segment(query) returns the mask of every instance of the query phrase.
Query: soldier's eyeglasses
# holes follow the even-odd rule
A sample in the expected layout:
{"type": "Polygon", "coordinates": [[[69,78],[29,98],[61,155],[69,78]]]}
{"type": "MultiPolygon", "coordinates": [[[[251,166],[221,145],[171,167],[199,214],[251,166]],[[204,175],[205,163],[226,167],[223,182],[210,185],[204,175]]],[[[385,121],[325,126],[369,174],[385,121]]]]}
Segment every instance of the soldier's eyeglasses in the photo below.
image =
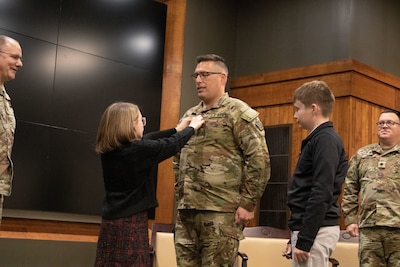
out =
{"type": "Polygon", "coordinates": [[[22,63],[23,59],[21,56],[20,56],[16,54],[8,53],[9,52],[0,51],[0,53],[6,54],[10,56],[12,58],[17,61],[20,60],[22,63]]]}
{"type": "Polygon", "coordinates": [[[216,74],[224,74],[221,72],[196,72],[198,73],[193,73],[191,76],[195,81],[199,75],[201,79],[203,79],[211,75],[216,74]]]}
{"type": "Polygon", "coordinates": [[[390,120],[386,120],[388,121],[379,121],[376,123],[379,128],[383,128],[385,124],[389,127],[391,127],[395,125],[400,125],[400,123],[390,120]]]}

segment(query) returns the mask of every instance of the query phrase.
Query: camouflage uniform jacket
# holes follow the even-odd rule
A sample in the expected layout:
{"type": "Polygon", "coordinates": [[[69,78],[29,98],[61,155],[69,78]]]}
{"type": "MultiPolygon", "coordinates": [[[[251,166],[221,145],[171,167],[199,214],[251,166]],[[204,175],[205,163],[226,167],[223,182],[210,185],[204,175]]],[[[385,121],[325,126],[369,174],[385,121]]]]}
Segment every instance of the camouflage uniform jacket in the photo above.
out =
{"type": "Polygon", "coordinates": [[[13,109],[11,105],[11,100],[3,85],[0,89],[0,154],[0,194],[2,195],[9,196],[11,193],[11,189],[13,174],[13,164],[11,158],[11,154],[14,138],[14,134],[16,126],[16,123],[13,109]]]}
{"type": "Polygon", "coordinates": [[[258,112],[252,109],[245,103],[237,99],[230,98],[226,92],[216,106],[203,111],[203,102],[188,110],[183,117],[193,116],[201,114],[205,120],[205,124],[197,131],[174,159],[174,168],[176,179],[175,190],[178,209],[192,209],[225,212],[234,212],[239,206],[247,210],[252,211],[262,195],[270,176],[270,167],[269,154],[265,138],[264,128],[258,117],[258,112]]]}
{"type": "Polygon", "coordinates": [[[394,148],[384,152],[378,144],[370,144],[358,150],[351,160],[345,183],[344,193],[342,201],[342,208],[345,218],[345,226],[354,223],[359,224],[360,228],[364,227],[379,226],[400,227],[400,142],[394,148]],[[360,203],[358,197],[360,194],[360,203]]]}

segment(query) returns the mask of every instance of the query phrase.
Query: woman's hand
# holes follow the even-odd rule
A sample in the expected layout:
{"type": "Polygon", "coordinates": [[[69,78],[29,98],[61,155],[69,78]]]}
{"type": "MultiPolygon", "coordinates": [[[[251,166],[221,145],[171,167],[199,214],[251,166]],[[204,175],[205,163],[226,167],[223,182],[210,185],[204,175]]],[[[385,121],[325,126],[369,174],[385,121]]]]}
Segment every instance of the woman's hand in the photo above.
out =
{"type": "Polygon", "coordinates": [[[190,123],[192,119],[191,117],[187,117],[183,119],[179,122],[179,123],[176,128],[175,128],[177,132],[180,132],[181,131],[188,126],[189,126],[190,123]]]}
{"type": "Polygon", "coordinates": [[[193,117],[192,118],[192,119],[189,126],[193,127],[196,131],[197,130],[202,126],[204,122],[204,118],[200,115],[198,115],[193,117]]]}
{"type": "Polygon", "coordinates": [[[197,130],[202,126],[204,122],[204,118],[200,115],[196,115],[198,116],[191,117],[187,117],[181,120],[180,122],[175,129],[176,129],[177,132],[181,131],[185,128],[189,126],[197,130]]]}

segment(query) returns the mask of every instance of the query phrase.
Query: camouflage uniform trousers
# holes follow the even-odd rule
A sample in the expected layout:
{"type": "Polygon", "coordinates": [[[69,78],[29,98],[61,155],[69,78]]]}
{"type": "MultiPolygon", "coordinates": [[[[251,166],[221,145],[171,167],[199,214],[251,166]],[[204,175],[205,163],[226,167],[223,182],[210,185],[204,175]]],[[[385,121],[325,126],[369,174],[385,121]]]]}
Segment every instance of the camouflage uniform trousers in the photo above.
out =
{"type": "Polygon", "coordinates": [[[360,228],[360,244],[359,251],[360,267],[400,267],[400,228],[386,227],[367,227],[363,228],[360,228]]]}
{"type": "Polygon", "coordinates": [[[234,213],[230,213],[209,211],[185,210],[178,210],[177,219],[175,229],[175,245],[178,267],[205,267],[224,266],[228,267],[233,265],[237,257],[239,243],[239,239],[243,239],[242,226],[235,223],[234,213]]]}
{"type": "Polygon", "coordinates": [[[2,219],[3,207],[4,197],[1,193],[0,196],[0,224],[1,226],[2,219]]]}

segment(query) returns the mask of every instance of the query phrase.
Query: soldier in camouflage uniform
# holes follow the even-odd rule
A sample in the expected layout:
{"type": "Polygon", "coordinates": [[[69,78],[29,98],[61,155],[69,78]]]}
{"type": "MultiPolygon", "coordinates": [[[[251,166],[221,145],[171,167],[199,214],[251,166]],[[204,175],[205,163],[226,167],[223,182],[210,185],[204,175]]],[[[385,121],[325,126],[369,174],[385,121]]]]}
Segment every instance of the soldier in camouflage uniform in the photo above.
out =
{"type": "Polygon", "coordinates": [[[379,143],[371,144],[359,149],[350,161],[350,166],[347,174],[342,202],[342,208],[347,232],[353,236],[360,236],[359,246],[359,253],[360,267],[389,267],[400,266],[400,143],[400,112],[385,109],[381,114],[377,124],[378,128],[377,132],[379,143]]]}
{"type": "Polygon", "coordinates": [[[4,84],[6,82],[15,79],[16,72],[22,65],[22,49],[17,41],[9,37],[0,34],[0,224],[1,222],[4,196],[10,196],[13,174],[13,166],[11,158],[11,154],[14,138],[16,123],[10,98],[5,89],[4,84]]]}
{"type": "Polygon", "coordinates": [[[270,168],[269,155],[263,126],[258,117],[258,113],[242,101],[229,97],[225,90],[227,80],[228,70],[223,58],[216,55],[197,56],[197,66],[192,76],[196,83],[196,88],[201,102],[187,111],[183,117],[202,115],[206,122],[191,138],[181,151],[174,159],[174,168],[176,176],[175,190],[178,210],[177,215],[175,234],[175,244],[178,266],[188,266],[192,267],[201,266],[232,266],[237,255],[239,240],[243,238],[242,230],[245,224],[254,217],[254,209],[261,196],[270,177],[270,168]]]}

